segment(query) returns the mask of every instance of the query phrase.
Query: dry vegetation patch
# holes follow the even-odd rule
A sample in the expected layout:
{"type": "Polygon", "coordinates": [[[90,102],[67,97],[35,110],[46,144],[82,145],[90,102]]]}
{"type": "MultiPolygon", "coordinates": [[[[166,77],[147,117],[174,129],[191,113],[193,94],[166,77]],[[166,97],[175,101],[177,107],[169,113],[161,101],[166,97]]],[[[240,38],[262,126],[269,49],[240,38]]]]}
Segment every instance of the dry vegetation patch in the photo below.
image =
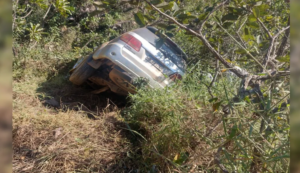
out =
{"type": "MultiPolygon", "coordinates": [[[[125,126],[117,110],[112,104],[105,109],[99,109],[99,112],[92,112],[96,118],[91,119],[87,116],[87,112],[77,106],[76,110],[63,106],[61,108],[53,108],[45,105],[41,99],[41,95],[36,93],[33,90],[25,92],[26,88],[33,88],[37,89],[39,85],[25,83],[14,83],[14,106],[13,129],[13,167],[16,172],[66,172],[70,171],[87,172],[113,172],[118,169],[124,171],[124,161],[126,161],[126,153],[132,148],[126,137],[126,133],[122,132],[125,126]]],[[[82,99],[87,99],[90,97],[86,96],[82,99]]],[[[71,99],[64,98],[66,101],[71,99]]],[[[103,101],[106,102],[105,98],[103,101]]]]}

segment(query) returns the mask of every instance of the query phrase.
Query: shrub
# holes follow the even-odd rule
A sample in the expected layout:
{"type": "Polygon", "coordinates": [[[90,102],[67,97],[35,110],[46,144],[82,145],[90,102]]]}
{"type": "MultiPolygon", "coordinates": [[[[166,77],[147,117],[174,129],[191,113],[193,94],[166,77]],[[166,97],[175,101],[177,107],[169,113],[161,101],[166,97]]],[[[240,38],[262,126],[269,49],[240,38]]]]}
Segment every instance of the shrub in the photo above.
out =
{"type": "Polygon", "coordinates": [[[260,120],[263,118],[252,113],[257,111],[258,104],[254,104],[241,99],[237,102],[233,102],[230,98],[233,98],[236,92],[234,88],[236,82],[229,82],[228,78],[221,78],[213,85],[213,99],[206,89],[210,81],[201,80],[201,70],[195,70],[172,86],[162,90],[158,90],[146,88],[140,89],[138,93],[130,96],[132,104],[124,113],[130,129],[133,131],[141,143],[140,148],[142,154],[135,157],[143,163],[142,170],[147,171],[154,168],[159,171],[166,172],[171,169],[186,171],[193,169],[205,171],[216,171],[219,164],[214,164],[213,157],[219,157],[215,161],[219,161],[230,172],[247,172],[253,163],[252,150],[257,147],[264,160],[258,160],[264,164],[264,170],[281,171],[288,169],[288,163],[286,159],[289,150],[288,137],[288,132],[289,126],[283,112],[280,115],[268,114],[273,117],[270,123],[268,134],[260,134],[260,120]],[[224,105],[231,105],[231,114],[226,113],[225,109],[222,109],[224,105]],[[263,139],[267,142],[261,143],[263,139]],[[134,124],[133,128],[129,124],[134,124]],[[279,121],[278,116],[281,117],[279,121]]]}

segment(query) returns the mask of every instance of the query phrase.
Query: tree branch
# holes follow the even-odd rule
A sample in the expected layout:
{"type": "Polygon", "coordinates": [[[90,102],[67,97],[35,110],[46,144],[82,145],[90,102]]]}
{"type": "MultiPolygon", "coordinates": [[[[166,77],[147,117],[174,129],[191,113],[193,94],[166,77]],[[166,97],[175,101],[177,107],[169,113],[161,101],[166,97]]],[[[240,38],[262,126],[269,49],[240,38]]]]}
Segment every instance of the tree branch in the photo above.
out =
{"type": "Polygon", "coordinates": [[[226,0],[223,2],[211,11],[210,13],[204,20],[201,24],[199,31],[199,33],[201,33],[205,24],[212,14],[227,3],[229,3],[230,0],[226,0]]]}
{"type": "Polygon", "coordinates": [[[271,54],[273,50],[274,46],[274,44],[277,38],[280,34],[284,32],[291,27],[289,26],[286,27],[281,30],[275,35],[272,38],[271,36],[271,40],[269,48],[267,53],[264,59],[263,64],[264,65],[263,69],[264,71],[267,66],[269,61],[275,58],[275,56],[271,57],[271,54]]]}
{"type": "Polygon", "coordinates": [[[264,24],[258,17],[257,19],[258,21],[268,35],[270,40],[271,38],[272,40],[272,36],[270,32],[264,24]]]}
{"type": "Polygon", "coordinates": [[[44,16],[43,15],[43,20],[45,20],[48,14],[49,13],[52,6],[52,5],[51,3],[47,10],[44,16]]]}
{"type": "Polygon", "coordinates": [[[24,16],[20,18],[23,19],[27,17],[31,14],[33,10],[32,9],[28,12],[29,13],[24,16]]]}
{"type": "Polygon", "coordinates": [[[262,81],[267,80],[273,78],[279,77],[290,76],[290,71],[280,71],[276,72],[278,71],[274,71],[270,74],[273,76],[260,76],[255,79],[258,80],[262,81]]]}
{"type": "Polygon", "coordinates": [[[206,38],[203,36],[201,32],[199,33],[198,33],[193,30],[189,28],[188,28],[174,19],[174,18],[164,13],[152,4],[148,1],[150,0],[145,0],[151,7],[163,16],[167,18],[177,25],[181,28],[192,34],[200,39],[203,43],[218,60],[227,68],[239,77],[242,78],[244,78],[250,74],[245,70],[242,70],[239,68],[226,61],[222,55],[217,51],[213,48],[206,38]]]}
{"type": "MultiPolygon", "coordinates": [[[[290,33],[290,29],[287,29],[285,32],[284,36],[280,45],[276,53],[276,57],[284,56],[283,55],[284,51],[286,46],[288,42],[287,43],[290,33]]],[[[290,26],[290,18],[289,16],[288,23],[287,25],[290,26]]]]}

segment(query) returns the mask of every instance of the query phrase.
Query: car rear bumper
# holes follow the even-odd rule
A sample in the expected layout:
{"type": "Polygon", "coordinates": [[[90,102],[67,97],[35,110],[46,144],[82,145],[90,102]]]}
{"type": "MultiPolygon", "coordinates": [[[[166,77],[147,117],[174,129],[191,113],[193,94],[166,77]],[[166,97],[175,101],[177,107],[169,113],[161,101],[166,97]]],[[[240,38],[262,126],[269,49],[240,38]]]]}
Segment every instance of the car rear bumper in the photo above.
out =
{"type": "Polygon", "coordinates": [[[138,64],[142,61],[138,56],[135,56],[133,52],[130,52],[130,50],[125,48],[121,41],[117,41],[119,42],[108,43],[107,45],[103,46],[101,46],[98,50],[97,49],[93,55],[93,59],[95,60],[102,59],[108,59],[116,65],[125,71],[129,73],[133,80],[137,79],[135,78],[143,77],[149,80],[149,83],[150,87],[155,88],[163,88],[166,84],[159,83],[152,78],[146,71],[147,69],[146,70],[141,68],[138,64]]]}

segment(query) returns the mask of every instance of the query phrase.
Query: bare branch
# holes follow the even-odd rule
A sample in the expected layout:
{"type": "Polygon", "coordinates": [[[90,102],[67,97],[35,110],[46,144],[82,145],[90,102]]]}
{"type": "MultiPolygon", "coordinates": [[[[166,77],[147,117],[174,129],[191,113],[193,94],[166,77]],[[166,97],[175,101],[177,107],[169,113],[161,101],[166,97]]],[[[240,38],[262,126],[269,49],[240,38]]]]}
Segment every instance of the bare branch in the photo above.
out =
{"type": "Polygon", "coordinates": [[[241,32],[240,31],[247,21],[248,19],[246,16],[246,19],[241,25],[237,31],[237,32],[241,32]]]}
{"type": "Polygon", "coordinates": [[[248,18],[246,17],[245,21],[241,24],[239,28],[236,32],[237,35],[243,46],[246,47],[246,45],[242,38],[241,37],[239,33],[241,29],[245,24],[247,22],[248,18]]]}
{"type": "MultiPolygon", "coordinates": [[[[290,29],[287,29],[285,32],[284,36],[280,45],[276,53],[276,57],[284,56],[283,55],[284,51],[287,44],[288,38],[290,34],[290,29]]],[[[290,18],[289,16],[288,23],[287,25],[290,26],[290,18]]]]}
{"type": "Polygon", "coordinates": [[[258,17],[257,19],[258,21],[268,35],[270,40],[271,38],[272,40],[272,36],[270,32],[264,24],[258,17]]]}
{"type": "Polygon", "coordinates": [[[214,82],[215,82],[219,72],[219,61],[217,60],[216,64],[216,68],[214,76],[212,81],[211,82],[209,86],[209,89],[213,86],[214,82]]]}
{"type": "Polygon", "coordinates": [[[24,16],[20,18],[23,19],[27,17],[31,14],[33,10],[31,10],[28,12],[29,13],[24,16]]]}
{"type": "Polygon", "coordinates": [[[281,30],[275,35],[274,35],[273,39],[276,39],[277,37],[291,27],[289,26],[286,27],[281,30]]]}
{"type": "Polygon", "coordinates": [[[48,14],[49,13],[52,6],[52,3],[48,8],[44,16],[43,15],[43,20],[45,20],[48,14]]]}
{"type": "Polygon", "coordinates": [[[275,56],[271,57],[271,54],[274,48],[274,44],[276,40],[276,39],[280,34],[284,32],[291,27],[289,26],[286,27],[281,30],[275,35],[271,38],[271,42],[267,53],[264,59],[263,63],[264,67],[262,68],[263,70],[264,71],[267,66],[269,61],[275,58],[275,56]]]}
{"type": "Polygon", "coordinates": [[[206,22],[214,12],[218,10],[218,9],[222,7],[227,3],[229,3],[230,0],[226,0],[220,4],[210,12],[210,13],[204,20],[201,24],[199,31],[199,33],[201,33],[206,22]]]}
{"type": "Polygon", "coordinates": [[[278,71],[274,71],[270,74],[273,76],[269,77],[271,76],[260,76],[255,79],[262,81],[267,80],[273,78],[279,77],[290,76],[290,71],[280,71],[276,72],[278,71]]]}

